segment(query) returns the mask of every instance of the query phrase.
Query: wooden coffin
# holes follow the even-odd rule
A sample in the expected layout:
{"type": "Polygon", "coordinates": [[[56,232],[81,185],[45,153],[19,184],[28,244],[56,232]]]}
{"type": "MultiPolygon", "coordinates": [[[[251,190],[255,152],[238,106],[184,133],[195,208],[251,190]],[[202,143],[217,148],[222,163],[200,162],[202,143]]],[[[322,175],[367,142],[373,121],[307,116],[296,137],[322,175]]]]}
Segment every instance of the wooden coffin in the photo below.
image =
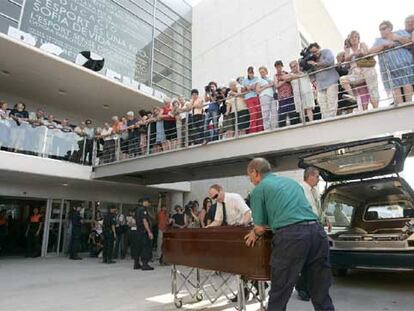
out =
{"type": "Polygon", "coordinates": [[[162,250],[164,259],[167,263],[209,270],[225,272],[245,276],[250,279],[257,280],[270,280],[270,267],[271,245],[272,234],[271,231],[266,232],[263,238],[256,242],[255,247],[250,248],[245,245],[244,236],[252,229],[249,227],[224,226],[205,229],[200,228],[188,229],[170,229],[164,232],[162,250]]]}

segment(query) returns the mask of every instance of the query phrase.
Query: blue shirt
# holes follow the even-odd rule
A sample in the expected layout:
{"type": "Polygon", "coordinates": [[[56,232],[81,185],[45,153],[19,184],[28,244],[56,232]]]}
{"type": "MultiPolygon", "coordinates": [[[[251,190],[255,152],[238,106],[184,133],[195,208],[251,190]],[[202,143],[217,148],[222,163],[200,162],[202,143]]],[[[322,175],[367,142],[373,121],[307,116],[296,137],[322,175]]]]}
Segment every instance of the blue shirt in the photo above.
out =
{"type": "Polygon", "coordinates": [[[267,226],[274,230],[285,226],[304,221],[316,221],[319,219],[312,210],[312,208],[306,197],[303,189],[301,185],[293,179],[268,173],[252,191],[250,201],[253,219],[254,224],[258,225],[267,226]]]}
{"type": "MultiPolygon", "coordinates": [[[[315,74],[315,77],[317,82],[317,86],[318,90],[325,90],[330,86],[338,83],[339,75],[334,66],[333,68],[323,70],[315,74]]],[[[332,52],[326,49],[321,50],[321,54],[320,58],[318,62],[323,67],[319,69],[322,69],[325,67],[330,67],[335,65],[335,58],[332,52]]]]}
{"type": "MultiPolygon", "coordinates": [[[[247,76],[243,81],[243,86],[246,87],[257,83],[258,82],[258,78],[257,77],[253,77],[253,79],[249,80],[247,76]]],[[[244,96],[245,99],[249,99],[255,97],[257,97],[257,93],[255,91],[251,91],[247,93],[244,96]]]]}
{"type": "Polygon", "coordinates": [[[208,112],[219,111],[219,103],[217,102],[210,102],[208,106],[208,112]]]}
{"type": "MultiPolygon", "coordinates": [[[[273,95],[274,91],[272,87],[268,87],[270,88],[263,89],[260,93],[259,96],[265,96],[265,95],[269,96],[273,98],[273,95]]],[[[259,85],[262,86],[263,86],[267,85],[272,82],[270,78],[267,77],[263,78],[260,77],[258,80],[259,85]]]]}

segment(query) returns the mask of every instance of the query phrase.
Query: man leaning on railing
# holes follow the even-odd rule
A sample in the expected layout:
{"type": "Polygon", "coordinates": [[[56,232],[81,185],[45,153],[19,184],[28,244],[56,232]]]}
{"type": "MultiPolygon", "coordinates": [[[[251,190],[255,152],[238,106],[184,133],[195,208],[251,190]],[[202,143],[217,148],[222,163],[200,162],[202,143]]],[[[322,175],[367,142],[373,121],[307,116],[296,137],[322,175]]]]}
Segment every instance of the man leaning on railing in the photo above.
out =
{"type": "Polygon", "coordinates": [[[335,58],[331,50],[327,49],[322,49],[317,42],[310,44],[308,48],[309,52],[313,54],[314,59],[307,62],[310,65],[314,67],[317,71],[314,75],[317,82],[318,98],[318,102],[321,110],[322,118],[323,119],[335,117],[337,113],[338,103],[338,84],[339,76],[334,67],[335,62],[335,58]],[[325,68],[325,70],[320,70],[325,68]]]}

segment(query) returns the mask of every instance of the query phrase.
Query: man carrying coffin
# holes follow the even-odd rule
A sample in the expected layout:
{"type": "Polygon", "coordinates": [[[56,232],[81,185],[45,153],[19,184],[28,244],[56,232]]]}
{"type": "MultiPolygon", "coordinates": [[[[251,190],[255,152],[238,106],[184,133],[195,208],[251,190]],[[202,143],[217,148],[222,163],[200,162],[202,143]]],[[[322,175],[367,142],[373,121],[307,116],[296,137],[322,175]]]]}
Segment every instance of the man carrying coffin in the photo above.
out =
{"type": "Polygon", "coordinates": [[[263,158],[255,158],[248,164],[247,173],[255,187],[251,194],[251,205],[254,223],[254,227],[250,233],[245,236],[246,245],[250,247],[254,246],[256,241],[262,237],[267,227],[272,229],[274,233],[272,244],[271,267],[271,276],[272,280],[269,301],[267,311],[273,311],[286,310],[286,306],[292,293],[293,288],[298,281],[301,272],[306,273],[309,293],[315,310],[335,310],[329,292],[332,279],[329,261],[329,246],[327,236],[306,198],[302,187],[292,179],[272,174],[269,162],[263,158]]]}
{"type": "Polygon", "coordinates": [[[206,228],[215,227],[223,225],[246,225],[250,224],[251,220],[251,213],[250,209],[245,202],[241,195],[235,193],[225,192],[223,187],[217,184],[213,184],[209,189],[209,194],[210,198],[217,201],[217,205],[215,217],[214,221],[206,228]]]}

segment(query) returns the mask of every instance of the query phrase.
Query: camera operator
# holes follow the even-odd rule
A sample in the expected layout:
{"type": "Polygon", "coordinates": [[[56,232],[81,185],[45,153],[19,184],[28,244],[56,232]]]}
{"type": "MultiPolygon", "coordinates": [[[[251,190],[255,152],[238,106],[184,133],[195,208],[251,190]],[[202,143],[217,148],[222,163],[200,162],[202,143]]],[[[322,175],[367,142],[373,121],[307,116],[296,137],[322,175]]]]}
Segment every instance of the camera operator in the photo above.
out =
{"type": "Polygon", "coordinates": [[[322,116],[323,119],[336,116],[338,104],[338,84],[339,76],[334,66],[335,62],[335,57],[331,50],[327,49],[321,49],[317,42],[309,44],[308,51],[314,55],[314,60],[307,61],[307,64],[313,67],[317,71],[314,75],[317,82],[318,100],[322,116]],[[328,67],[330,69],[321,70],[328,67]]]}
{"type": "Polygon", "coordinates": [[[216,82],[212,81],[205,87],[206,97],[206,102],[209,101],[208,107],[206,112],[204,125],[205,143],[209,140],[208,130],[208,126],[211,121],[213,122],[213,134],[212,141],[218,140],[218,129],[219,109],[221,102],[223,102],[224,97],[222,93],[220,88],[218,88],[216,82]]]}

